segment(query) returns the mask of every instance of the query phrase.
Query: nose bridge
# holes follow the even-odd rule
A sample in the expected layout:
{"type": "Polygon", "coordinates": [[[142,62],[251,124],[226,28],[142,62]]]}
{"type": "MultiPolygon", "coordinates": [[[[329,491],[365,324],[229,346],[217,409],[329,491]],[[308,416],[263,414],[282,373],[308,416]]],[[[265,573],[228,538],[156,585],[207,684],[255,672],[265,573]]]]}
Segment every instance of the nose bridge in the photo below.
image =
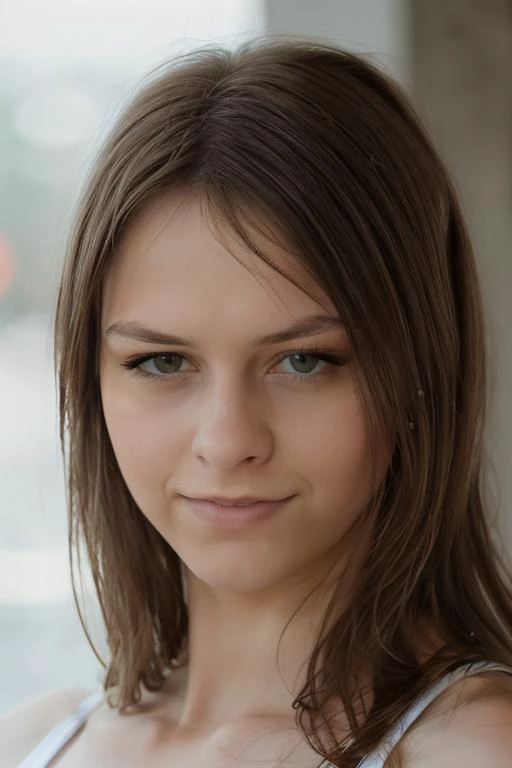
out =
{"type": "Polygon", "coordinates": [[[272,435],[269,419],[269,410],[266,406],[265,399],[253,389],[242,375],[227,371],[223,371],[215,376],[203,392],[203,400],[198,410],[194,438],[194,453],[213,463],[235,464],[247,458],[265,457],[272,448],[272,435]]]}

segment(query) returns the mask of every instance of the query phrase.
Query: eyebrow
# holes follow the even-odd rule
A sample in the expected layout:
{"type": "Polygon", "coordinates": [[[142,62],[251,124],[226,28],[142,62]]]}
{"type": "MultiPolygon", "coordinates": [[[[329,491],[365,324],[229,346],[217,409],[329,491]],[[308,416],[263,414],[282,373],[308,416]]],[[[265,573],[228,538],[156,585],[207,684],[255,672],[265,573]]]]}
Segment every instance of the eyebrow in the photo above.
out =
{"type": "MultiPolygon", "coordinates": [[[[344,329],[345,325],[340,317],[320,314],[304,318],[283,330],[268,334],[253,340],[250,345],[254,347],[277,344],[302,337],[311,336],[333,329],[344,329]]],[[[105,337],[114,336],[126,338],[157,345],[172,345],[188,347],[198,346],[196,342],[148,328],[135,321],[122,322],[118,321],[105,330],[105,337]]]]}

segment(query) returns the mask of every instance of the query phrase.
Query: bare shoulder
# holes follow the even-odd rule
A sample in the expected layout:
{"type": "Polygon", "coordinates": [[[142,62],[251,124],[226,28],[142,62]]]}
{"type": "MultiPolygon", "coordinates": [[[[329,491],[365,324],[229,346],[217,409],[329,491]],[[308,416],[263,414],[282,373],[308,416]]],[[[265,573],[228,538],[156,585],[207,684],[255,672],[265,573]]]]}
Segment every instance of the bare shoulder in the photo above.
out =
{"type": "Polygon", "coordinates": [[[92,692],[86,689],[68,689],[51,691],[30,700],[0,717],[0,753],[2,757],[2,768],[15,768],[37,745],[57,723],[69,714],[85,696],[92,692]]]}
{"type": "Polygon", "coordinates": [[[451,768],[455,765],[462,765],[466,768],[501,768],[505,765],[512,765],[512,674],[493,672],[472,677],[454,684],[445,693],[429,706],[417,723],[403,738],[400,747],[404,768],[451,768]]]}

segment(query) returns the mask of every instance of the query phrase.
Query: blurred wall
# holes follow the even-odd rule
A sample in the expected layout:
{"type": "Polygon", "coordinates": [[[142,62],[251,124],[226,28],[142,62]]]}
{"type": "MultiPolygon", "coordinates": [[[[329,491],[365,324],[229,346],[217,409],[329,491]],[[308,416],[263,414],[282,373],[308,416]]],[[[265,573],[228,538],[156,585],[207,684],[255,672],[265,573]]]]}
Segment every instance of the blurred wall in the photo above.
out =
{"type": "Polygon", "coordinates": [[[512,552],[512,476],[509,468],[512,450],[512,343],[510,331],[512,278],[512,3],[508,0],[437,0],[428,3],[411,0],[411,67],[415,98],[426,116],[437,144],[454,177],[462,199],[480,270],[487,313],[490,366],[490,398],[487,428],[487,443],[491,461],[497,473],[498,508],[502,526],[506,533],[508,548],[512,552]]]}
{"type": "Polygon", "coordinates": [[[455,180],[461,196],[476,253],[481,276],[487,313],[490,366],[490,403],[487,427],[487,443],[491,461],[497,473],[501,524],[507,535],[508,548],[512,551],[512,475],[509,468],[512,450],[512,343],[510,335],[512,278],[512,3],[508,0],[436,0],[428,3],[410,0],[410,61],[415,98],[427,119],[436,142],[455,180]]]}
{"type": "Polygon", "coordinates": [[[404,13],[405,0],[314,0],[264,0],[267,31],[276,34],[304,35],[327,38],[354,52],[369,52],[401,81],[408,73],[406,34],[406,19],[404,13]]]}

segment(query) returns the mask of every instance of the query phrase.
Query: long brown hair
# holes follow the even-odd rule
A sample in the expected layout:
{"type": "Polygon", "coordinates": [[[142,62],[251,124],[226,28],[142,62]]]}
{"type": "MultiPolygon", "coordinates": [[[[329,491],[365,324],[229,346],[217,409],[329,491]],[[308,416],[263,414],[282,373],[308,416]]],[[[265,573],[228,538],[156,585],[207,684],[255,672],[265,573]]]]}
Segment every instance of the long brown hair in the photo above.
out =
{"type": "Polygon", "coordinates": [[[353,766],[377,744],[417,694],[456,664],[486,659],[512,665],[512,611],[509,579],[492,537],[483,502],[482,440],[486,380],[483,314],[476,266],[455,191],[419,119],[398,87],[362,58],[308,39],[258,38],[232,51],[212,46],[178,57],[153,75],[122,114],[96,160],[77,211],[59,293],[55,333],[60,399],[61,438],[67,462],[70,558],[85,544],[105,624],[110,655],[104,678],[105,691],[118,685],[120,712],[140,700],[140,686],[157,691],[187,644],[187,615],[177,555],[136,506],[118,468],[102,412],[98,377],[99,327],[104,277],[122,236],[134,216],[156,196],[174,189],[191,190],[216,222],[223,222],[264,261],[267,255],[250,240],[251,225],[283,243],[331,299],[345,323],[358,361],[359,386],[375,450],[386,439],[393,449],[385,480],[363,513],[374,521],[371,545],[353,599],[341,618],[324,624],[309,665],[306,685],[296,700],[298,722],[319,753],[340,765],[353,766]],[[319,717],[328,724],[327,703],[341,700],[352,734],[342,741],[320,735],[319,717]],[[442,644],[428,660],[418,659],[416,635],[419,620],[433,626],[442,644]],[[358,672],[369,665],[372,675],[372,705],[362,708],[358,672]]]}

